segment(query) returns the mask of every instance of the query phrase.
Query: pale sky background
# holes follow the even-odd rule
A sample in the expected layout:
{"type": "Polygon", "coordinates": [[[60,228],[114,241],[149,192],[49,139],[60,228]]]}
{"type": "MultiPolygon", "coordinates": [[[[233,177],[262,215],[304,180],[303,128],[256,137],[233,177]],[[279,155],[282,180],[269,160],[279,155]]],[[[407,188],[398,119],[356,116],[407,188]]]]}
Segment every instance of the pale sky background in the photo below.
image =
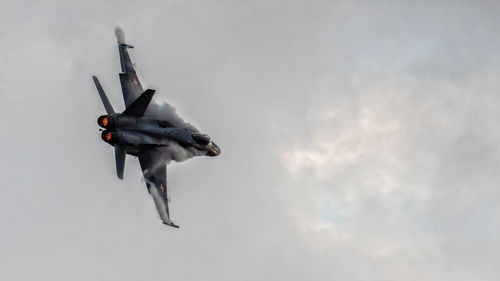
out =
{"type": "Polygon", "coordinates": [[[465,280],[497,280],[500,273],[500,131],[500,1],[172,1],[59,1],[0,1],[0,121],[1,129],[0,248],[0,280],[377,280],[465,280]],[[118,77],[119,62],[114,31],[116,25],[123,27],[144,86],[158,90],[156,98],[173,104],[182,117],[213,137],[223,153],[217,158],[202,157],[168,165],[172,219],[182,227],[178,230],[162,225],[141,176],[138,160],[128,156],[124,181],[116,179],[112,148],[100,139],[96,119],[104,111],[90,76],[97,74],[116,109],[124,109],[118,77]]]}

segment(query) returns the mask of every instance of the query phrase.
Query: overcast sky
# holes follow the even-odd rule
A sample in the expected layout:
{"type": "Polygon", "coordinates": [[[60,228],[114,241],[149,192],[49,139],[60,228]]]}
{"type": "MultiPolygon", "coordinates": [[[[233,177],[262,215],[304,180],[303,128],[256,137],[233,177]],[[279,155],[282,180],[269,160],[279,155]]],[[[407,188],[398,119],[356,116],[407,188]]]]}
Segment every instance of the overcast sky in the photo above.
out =
{"type": "Polygon", "coordinates": [[[399,280],[498,280],[500,258],[500,130],[500,1],[203,1],[0,1],[0,153],[0,280],[399,280]],[[104,111],[90,76],[97,75],[116,109],[124,109],[118,76],[119,60],[114,32],[115,25],[123,27],[144,86],[157,90],[156,99],[171,103],[182,117],[210,135],[223,150],[219,158],[200,157],[168,166],[172,218],[181,229],[163,226],[148,194],[136,158],[127,157],[124,181],[116,179],[112,147],[101,141],[96,120],[104,111]]]}

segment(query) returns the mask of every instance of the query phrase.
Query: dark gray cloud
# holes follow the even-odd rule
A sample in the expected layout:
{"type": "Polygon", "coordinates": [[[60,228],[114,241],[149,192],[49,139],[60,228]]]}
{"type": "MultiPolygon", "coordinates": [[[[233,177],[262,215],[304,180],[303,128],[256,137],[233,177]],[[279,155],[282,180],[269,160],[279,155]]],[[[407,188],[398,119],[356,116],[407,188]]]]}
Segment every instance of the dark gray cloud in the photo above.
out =
{"type": "Polygon", "coordinates": [[[500,44],[497,38],[499,4],[487,1],[472,4],[465,1],[403,3],[392,1],[367,2],[337,1],[199,1],[195,2],[159,1],[12,2],[0,2],[2,30],[0,87],[2,94],[1,113],[3,187],[0,191],[0,280],[90,280],[171,278],[181,280],[364,280],[368,277],[374,280],[493,280],[499,274],[494,262],[499,259],[498,157],[498,68],[500,44]],[[145,87],[157,89],[156,98],[175,106],[179,115],[213,137],[224,151],[219,158],[197,158],[169,166],[173,218],[182,226],[179,231],[167,229],[158,221],[152,200],[145,190],[137,160],[128,157],[124,181],[115,180],[112,149],[100,141],[95,119],[103,111],[90,76],[97,73],[115,108],[123,108],[118,78],[119,64],[113,29],[120,25],[125,31],[145,87]]]}

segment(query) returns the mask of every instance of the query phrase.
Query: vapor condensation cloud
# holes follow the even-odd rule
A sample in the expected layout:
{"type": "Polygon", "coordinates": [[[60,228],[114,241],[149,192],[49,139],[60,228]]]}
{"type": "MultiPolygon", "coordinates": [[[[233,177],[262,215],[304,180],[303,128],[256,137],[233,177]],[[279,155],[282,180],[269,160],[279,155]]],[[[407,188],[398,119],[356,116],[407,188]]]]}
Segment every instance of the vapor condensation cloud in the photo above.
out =
{"type": "Polygon", "coordinates": [[[499,134],[500,44],[500,3],[488,1],[427,1],[401,3],[393,1],[228,1],[210,2],[148,1],[68,2],[54,0],[43,4],[8,1],[0,2],[2,38],[0,87],[3,99],[0,104],[2,147],[0,203],[0,280],[137,280],[165,278],[181,280],[497,280],[500,248],[499,134]],[[208,133],[224,151],[219,158],[198,157],[168,166],[172,218],[182,227],[175,231],[160,223],[135,158],[127,158],[124,182],[115,178],[112,148],[101,141],[95,119],[104,113],[90,76],[98,75],[116,110],[124,109],[118,75],[120,69],[114,32],[116,25],[124,29],[145,88],[156,89],[157,104],[151,109],[184,117],[178,123],[208,133]]]}
{"type": "Polygon", "coordinates": [[[118,27],[115,27],[115,34],[117,41],[118,42],[122,43],[126,43],[125,34],[122,28],[118,27]]]}
{"type": "MultiPolygon", "coordinates": [[[[180,117],[177,113],[175,107],[164,101],[153,100],[149,106],[145,115],[159,120],[168,121],[173,126],[187,129],[192,131],[199,132],[197,128],[180,117]]],[[[175,142],[167,142],[167,146],[157,149],[162,159],[168,163],[173,160],[178,162],[188,160],[195,156],[200,156],[205,155],[205,152],[192,147],[184,147],[175,142]]],[[[124,30],[116,26],[115,31],[117,42],[126,44],[125,35],[124,30]]]]}

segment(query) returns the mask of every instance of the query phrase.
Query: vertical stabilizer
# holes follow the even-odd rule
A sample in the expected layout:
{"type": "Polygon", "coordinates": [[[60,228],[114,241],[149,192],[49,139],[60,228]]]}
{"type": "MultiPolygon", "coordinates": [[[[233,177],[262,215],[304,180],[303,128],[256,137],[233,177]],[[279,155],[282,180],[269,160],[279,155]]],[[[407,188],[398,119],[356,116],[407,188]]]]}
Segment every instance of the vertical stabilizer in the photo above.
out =
{"type": "Polygon", "coordinates": [[[114,110],[102,87],[99,81],[96,76],[93,76],[93,80],[95,84],[101,99],[107,113],[110,114],[114,113],[114,110]]]}
{"type": "Polygon", "coordinates": [[[123,113],[123,115],[142,117],[147,109],[155,92],[155,90],[148,89],[136,99],[133,103],[129,105],[123,113]]]}

